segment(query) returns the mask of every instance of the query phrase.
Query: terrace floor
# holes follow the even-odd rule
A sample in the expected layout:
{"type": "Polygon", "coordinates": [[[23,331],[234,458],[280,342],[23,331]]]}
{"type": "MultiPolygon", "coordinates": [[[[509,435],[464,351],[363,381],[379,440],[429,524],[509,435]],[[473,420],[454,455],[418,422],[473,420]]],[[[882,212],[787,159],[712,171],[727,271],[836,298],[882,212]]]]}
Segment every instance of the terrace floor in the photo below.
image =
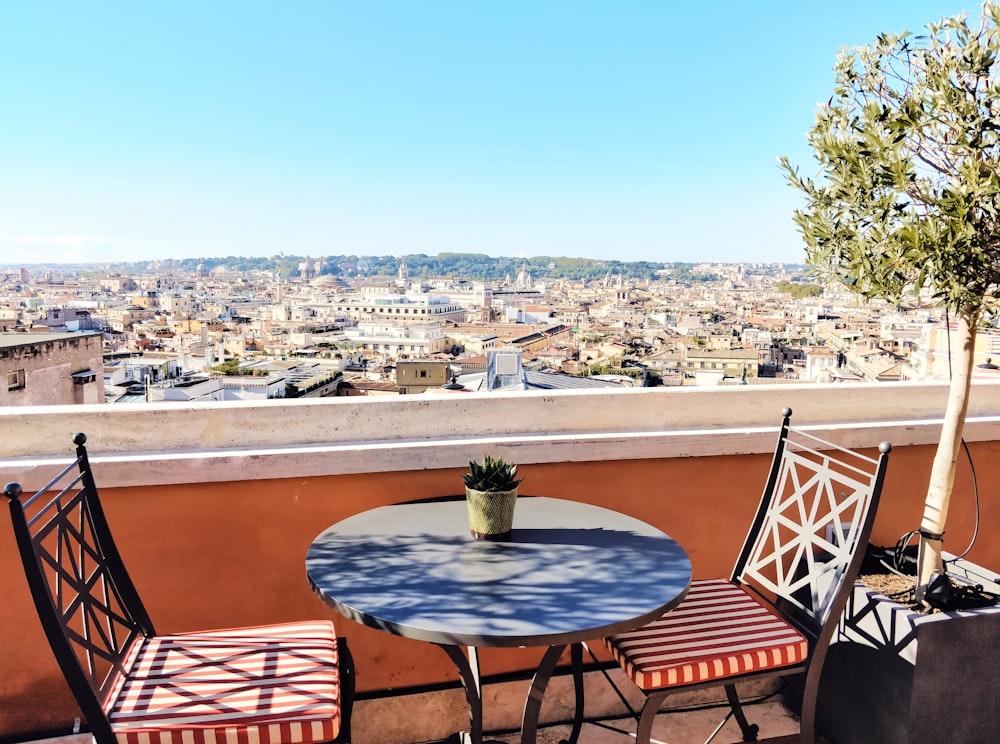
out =
{"type": "MultiPolygon", "coordinates": [[[[713,744],[740,744],[743,740],[738,725],[731,717],[727,718],[729,707],[724,704],[674,710],[665,710],[658,715],[653,731],[652,744],[704,744],[725,718],[725,724],[712,740],[713,744]]],[[[779,696],[756,702],[746,702],[744,708],[750,721],[761,726],[759,744],[793,744],[799,741],[799,717],[789,710],[779,696]]],[[[583,726],[578,744],[627,744],[635,741],[636,722],[630,717],[587,721],[583,726]]],[[[561,744],[571,732],[569,723],[540,727],[536,744],[561,744]]],[[[486,739],[490,744],[520,744],[520,732],[487,732],[486,739]]],[[[817,736],[817,744],[827,744],[822,737],[817,736]]],[[[454,738],[435,744],[452,744],[454,738]]]]}
{"type": "MultiPolygon", "coordinates": [[[[703,744],[725,717],[729,709],[712,707],[707,709],[663,712],[658,716],[653,729],[652,744],[703,744]]],[[[750,721],[759,725],[761,730],[760,744],[791,744],[798,741],[799,719],[778,700],[771,700],[744,707],[750,721]]],[[[635,721],[629,718],[584,723],[578,744],[626,744],[634,741],[635,721]]],[[[569,724],[544,727],[539,732],[537,744],[559,744],[566,739],[570,731],[569,724]]],[[[735,720],[730,719],[713,740],[713,744],[737,744],[743,741],[739,728],[735,720]]],[[[491,741],[507,744],[520,744],[519,733],[488,737],[491,741]]]]}
{"type": "MultiPolygon", "coordinates": [[[[653,729],[653,744],[703,744],[726,715],[728,708],[715,706],[696,710],[663,712],[658,717],[653,729]]],[[[799,722],[797,717],[786,708],[780,700],[772,699],[744,706],[750,720],[761,726],[761,738],[758,744],[792,744],[798,741],[799,722]]],[[[578,744],[626,744],[634,741],[635,722],[628,718],[584,723],[578,744]]],[[[560,744],[570,732],[569,724],[543,727],[538,733],[537,744],[560,744]]],[[[713,744],[738,744],[743,740],[736,722],[730,719],[713,740],[713,744]]],[[[29,744],[93,744],[92,738],[87,733],[34,741],[29,744]]],[[[520,744],[520,734],[515,733],[488,733],[486,739],[492,744],[520,744]]],[[[377,744],[360,741],[355,744],[377,744]]]]}

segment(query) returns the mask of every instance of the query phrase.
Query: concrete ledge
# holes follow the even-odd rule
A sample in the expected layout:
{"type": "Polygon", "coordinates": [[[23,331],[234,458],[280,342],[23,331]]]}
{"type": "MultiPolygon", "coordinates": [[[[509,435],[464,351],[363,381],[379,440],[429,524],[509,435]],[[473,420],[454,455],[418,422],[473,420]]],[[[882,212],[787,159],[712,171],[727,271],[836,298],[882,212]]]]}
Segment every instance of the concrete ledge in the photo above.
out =
{"type": "MultiPolygon", "coordinates": [[[[885,439],[898,446],[936,443],[948,388],[940,384],[903,383],[899,384],[754,386],[701,389],[633,389],[598,393],[570,391],[358,399],[246,403],[73,406],[1,409],[0,481],[18,480],[29,491],[45,483],[72,456],[72,433],[85,431],[94,464],[100,466],[102,484],[109,487],[232,481],[464,467],[468,459],[493,451],[525,464],[752,454],[772,451],[781,408],[792,406],[796,423],[846,447],[875,447],[885,439]]],[[[976,385],[965,435],[968,441],[1000,440],[1000,383],[976,385]]]]}
{"type": "MultiPolygon", "coordinates": [[[[778,421],[771,426],[754,428],[649,432],[586,433],[568,436],[551,435],[444,438],[429,440],[388,440],[261,448],[199,449],[187,451],[138,451],[131,453],[103,453],[99,436],[90,437],[91,462],[100,470],[101,484],[106,487],[219,482],[464,467],[469,459],[489,453],[502,454],[522,464],[717,456],[721,455],[765,453],[773,451],[778,421]]],[[[898,446],[936,443],[940,429],[940,420],[809,426],[811,432],[850,448],[876,447],[883,440],[898,446]]],[[[19,481],[27,491],[39,488],[72,459],[72,444],[69,440],[62,456],[17,458],[0,462],[0,481],[19,481]]],[[[969,441],[1000,440],[1000,417],[986,417],[968,422],[966,436],[969,441]]]]}

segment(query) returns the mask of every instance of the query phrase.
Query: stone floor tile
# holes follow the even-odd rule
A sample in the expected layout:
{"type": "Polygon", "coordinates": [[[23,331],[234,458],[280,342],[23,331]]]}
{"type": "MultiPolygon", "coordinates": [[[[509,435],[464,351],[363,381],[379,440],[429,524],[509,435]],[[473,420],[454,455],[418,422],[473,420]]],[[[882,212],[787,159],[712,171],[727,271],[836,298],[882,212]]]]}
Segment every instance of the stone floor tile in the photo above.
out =
{"type": "MultiPolygon", "coordinates": [[[[703,744],[711,733],[726,716],[729,708],[711,708],[703,710],[663,713],[658,716],[653,728],[653,744],[703,744]]],[[[760,725],[760,744],[765,744],[769,740],[797,734],[799,730],[799,720],[778,701],[770,701],[746,707],[749,720],[760,725]]],[[[626,744],[634,741],[635,721],[626,718],[607,722],[584,724],[578,744],[626,744]]],[[[742,735],[736,722],[730,719],[715,738],[712,744],[742,744],[742,735]]],[[[569,726],[548,726],[539,731],[537,744],[559,744],[569,733],[569,726]]],[[[505,744],[520,744],[520,734],[509,734],[502,736],[489,738],[505,744]]]]}

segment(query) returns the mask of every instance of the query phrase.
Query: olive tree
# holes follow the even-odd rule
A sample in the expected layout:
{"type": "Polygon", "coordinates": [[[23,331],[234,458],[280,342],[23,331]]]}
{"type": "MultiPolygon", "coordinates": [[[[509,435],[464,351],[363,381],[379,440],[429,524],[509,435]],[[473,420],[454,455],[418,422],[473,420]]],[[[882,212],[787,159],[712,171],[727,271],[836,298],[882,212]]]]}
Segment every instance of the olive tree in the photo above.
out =
{"type": "Polygon", "coordinates": [[[868,46],[843,50],[836,61],[833,96],[819,108],[808,139],[820,169],[814,178],[805,177],[785,157],[780,160],[789,182],[804,195],[804,206],[793,215],[806,247],[807,261],[822,278],[835,279],[865,298],[882,298],[902,303],[923,298],[945,306],[954,316],[957,341],[943,426],[931,471],[922,521],[917,586],[918,600],[934,574],[942,571],[941,545],[969,401],[977,326],[996,309],[1000,257],[1000,2],[984,3],[977,23],[962,15],[929,24],[925,35],[883,34],[868,46]]]}

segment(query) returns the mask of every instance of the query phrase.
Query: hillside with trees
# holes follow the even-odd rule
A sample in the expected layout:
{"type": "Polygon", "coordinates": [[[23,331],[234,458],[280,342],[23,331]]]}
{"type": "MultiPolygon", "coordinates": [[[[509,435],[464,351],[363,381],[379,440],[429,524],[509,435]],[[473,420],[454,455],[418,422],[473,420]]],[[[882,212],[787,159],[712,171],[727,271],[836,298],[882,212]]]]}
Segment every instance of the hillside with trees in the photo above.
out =
{"type": "Polygon", "coordinates": [[[319,264],[318,275],[338,275],[347,277],[390,276],[397,274],[402,261],[406,263],[410,277],[447,276],[478,279],[497,282],[515,278],[522,267],[526,267],[534,279],[597,280],[610,275],[638,281],[659,279],[658,272],[669,270],[671,278],[690,283],[712,281],[718,278],[717,274],[697,270],[698,264],[675,262],[624,261],[550,256],[518,257],[495,257],[484,254],[444,252],[433,256],[422,254],[408,254],[400,256],[365,256],[349,255],[314,257],[281,254],[267,257],[231,257],[170,259],[124,263],[106,268],[132,273],[194,272],[201,264],[210,271],[220,267],[233,272],[272,271],[287,277],[300,276],[300,264],[306,261],[319,264]]]}

